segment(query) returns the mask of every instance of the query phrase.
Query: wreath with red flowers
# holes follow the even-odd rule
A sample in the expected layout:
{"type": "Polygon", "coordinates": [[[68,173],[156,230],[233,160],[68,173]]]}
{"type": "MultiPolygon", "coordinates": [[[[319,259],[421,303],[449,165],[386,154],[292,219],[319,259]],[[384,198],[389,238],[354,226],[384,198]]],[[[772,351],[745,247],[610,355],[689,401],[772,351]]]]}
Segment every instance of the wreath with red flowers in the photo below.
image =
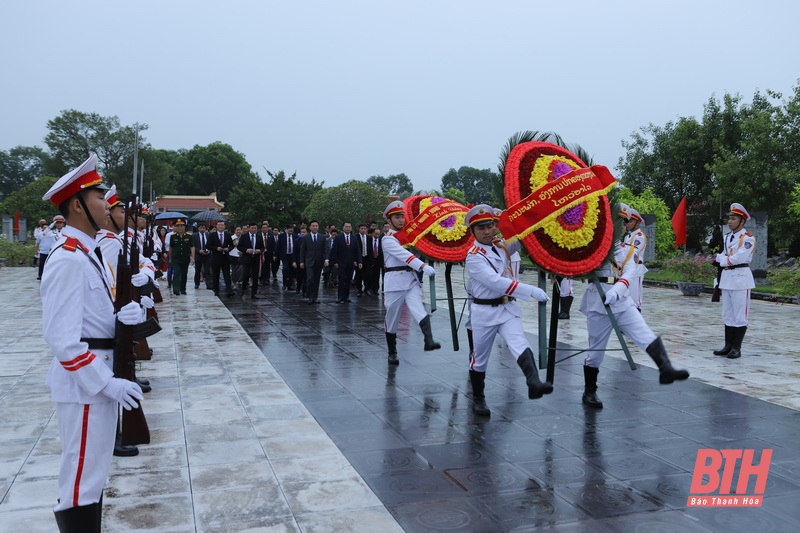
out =
{"type": "Polygon", "coordinates": [[[468,210],[466,206],[455,201],[441,197],[429,195],[410,196],[404,200],[406,223],[402,232],[403,236],[401,241],[406,246],[413,246],[427,256],[436,260],[448,262],[460,262],[465,260],[466,256],[474,241],[474,237],[464,223],[464,217],[468,210]]]}
{"type": "Polygon", "coordinates": [[[615,231],[608,192],[617,184],[605,167],[589,167],[572,152],[562,147],[546,142],[521,142],[511,149],[505,162],[504,173],[504,194],[508,206],[517,206],[519,212],[525,211],[525,203],[540,204],[537,208],[552,209],[550,213],[531,228],[523,228],[514,235],[504,235],[508,238],[519,237],[533,261],[542,268],[561,276],[574,277],[586,275],[599,267],[608,257],[611,252],[615,231]],[[607,179],[590,194],[573,199],[574,194],[568,187],[560,188],[565,180],[581,183],[574,176],[594,176],[595,171],[607,179]]]}

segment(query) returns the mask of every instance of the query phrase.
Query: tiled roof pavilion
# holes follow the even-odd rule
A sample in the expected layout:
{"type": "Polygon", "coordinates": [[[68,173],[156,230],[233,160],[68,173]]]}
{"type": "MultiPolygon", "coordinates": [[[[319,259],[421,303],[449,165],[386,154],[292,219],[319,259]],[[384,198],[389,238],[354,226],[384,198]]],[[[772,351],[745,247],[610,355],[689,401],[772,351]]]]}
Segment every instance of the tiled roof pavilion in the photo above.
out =
{"type": "Polygon", "coordinates": [[[224,202],[217,201],[216,192],[213,192],[206,196],[178,195],[165,195],[160,197],[153,205],[156,213],[171,211],[179,211],[188,214],[211,210],[220,211],[224,208],[224,202]]]}

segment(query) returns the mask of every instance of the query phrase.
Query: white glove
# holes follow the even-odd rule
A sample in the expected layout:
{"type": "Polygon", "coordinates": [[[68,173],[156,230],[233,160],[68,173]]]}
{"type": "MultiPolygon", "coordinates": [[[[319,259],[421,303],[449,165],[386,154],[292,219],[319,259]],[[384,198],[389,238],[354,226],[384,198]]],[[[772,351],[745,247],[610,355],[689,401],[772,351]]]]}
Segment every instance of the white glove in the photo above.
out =
{"type": "Polygon", "coordinates": [[[139,323],[143,321],[143,317],[144,315],[143,310],[139,304],[135,302],[130,302],[121,308],[117,314],[117,319],[123,324],[131,326],[139,323]]]}
{"type": "Polygon", "coordinates": [[[550,299],[546,292],[541,289],[537,287],[533,287],[532,293],[532,297],[539,302],[546,302],[550,300],[550,299]]]}
{"type": "Polygon", "coordinates": [[[725,253],[721,253],[716,255],[716,260],[720,265],[725,266],[727,265],[727,261],[728,257],[725,253]]]}
{"type": "Polygon", "coordinates": [[[154,252],[151,257],[150,256],[151,261],[155,262],[158,260],[159,254],[155,252],[154,252]]]}
{"type": "Polygon", "coordinates": [[[153,299],[148,296],[141,296],[140,299],[140,305],[145,309],[149,309],[154,307],[154,303],[153,299]]]}
{"type": "Polygon", "coordinates": [[[620,295],[614,287],[613,287],[606,291],[606,295],[605,304],[607,305],[611,305],[615,303],[621,299],[620,295]]]}
{"type": "Polygon", "coordinates": [[[131,280],[132,284],[136,287],[140,287],[145,285],[149,280],[148,276],[142,272],[137,273],[132,275],[131,280]]]}
{"type": "Polygon", "coordinates": [[[117,401],[124,409],[129,410],[139,407],[137,400],[142,401],[143,397],[141,389],[137,383],[128,380],[117,378],[111,378],[108,383],[101,391],[102,394],[117,401]]]}
{"type": "Polygon", "coordinates": [[[435,276],[436,273],[435,268],[429,265],[425,265],[423,268],[423,273],[429,277],[435,276]]]}

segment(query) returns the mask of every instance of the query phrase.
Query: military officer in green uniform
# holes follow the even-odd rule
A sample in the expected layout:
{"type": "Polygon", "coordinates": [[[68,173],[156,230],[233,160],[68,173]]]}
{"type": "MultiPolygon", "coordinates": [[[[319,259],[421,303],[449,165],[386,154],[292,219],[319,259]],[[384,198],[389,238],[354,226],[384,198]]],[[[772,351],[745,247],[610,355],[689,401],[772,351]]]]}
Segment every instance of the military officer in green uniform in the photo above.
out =
{"type": "Polygon", "coordinates": [[[185,232],[186,226],[186,222],[182,219],[178,219],[174,225],[174,231],[170,238],[169,245],[169,258],[173,271],[173,282],[172,286],[174,295],[186,294],[186,289],[189,264],[194,262],[191,256],[191,251],[192,243],[191,236],[185,232]]]}

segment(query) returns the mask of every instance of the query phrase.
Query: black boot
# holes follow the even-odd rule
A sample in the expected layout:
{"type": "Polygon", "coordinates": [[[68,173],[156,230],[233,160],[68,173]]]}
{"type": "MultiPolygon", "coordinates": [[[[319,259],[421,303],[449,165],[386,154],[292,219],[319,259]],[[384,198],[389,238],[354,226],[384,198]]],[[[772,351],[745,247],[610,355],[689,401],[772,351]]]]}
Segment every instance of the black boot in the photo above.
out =
{"type": "Polygon", "coordinates": [[[472,409],[475,414],[490,417],[490,411],[485,402],[484,387],[485,389],[485,372],[478,372],[470,370],[469,373],[472,390],[473,404],[472,409]]]}
{"type": "Polygon", "coordinates": [[[120,457],[129,457],[138,455],[139,451],[137,447],[132,445],[122,445],[121,432],[120,419],[118,415],[117,430],[113,455],[120,457]]]}
{"type": "Polygon", "coordinates": [[[731,340],[734,329],[736,329],[726,325],[725,328],[725,343],[724,347],[719,350],[713,351],[713,354],[719,356],[724,356],[728,355],[732,348],[731,340]]]}
{"type": "Polygon", "coordinates": [[[566,319],[566,320],[570,319],[570,314],[569,314],[571,306],[573,302],[574,298],[573,296],[566,296],[560,298],[560,312],[557,319],[566,319]]]}
{"type": "Polygon", "coordinates": [[[430,321],[430,317],[429,315],[419,322],[420,327],[424,335],[424,351],[430,351],[442,348],[440,344],[434,341],[430,321]]]}
{"type": "Polygon", "coordinates": [[[100,502],[83,506],[74,507],[61,511],[54,512],[55,517],[58,527],[59,533],[101,533],[100,525],[102,508],[100,502]]]}
{"type": "Polygon", "coordinates": [[[397,356],[396,343],[396,333],[390,333],[386,332],[386,337],[388,349],[388,364],[393,365],[399,365],[399,360],[397,356]]]}
{"type": "Polygon", "coordinates": [[[747,329],[747,325],[742,327],[732,327],[732,337],[731,341],[732,347],[730,351],[727,355],[727,358],[733,359],[741,357],[741,345],[745,334],[747,329]]]}
{"type": "Polygon", "coordinates": [[[469,361],[471,362],[474,354],[474,350],[473,333],[471,329],[466,329],[468,341],[469,351],[469,361]]]}
{"type": "Polygon", "coordinates": [[[689,376],[688,370],[675,370],[671,364],[660,336],[646,348],[646,351],[657,365],[659,369],[659,383],[664,384],[670,384],[677,380],[686,380],[689,376]]]}
{"type": "Polygon", "coordinates": [[[532,350],[528,347],[520,356],[517,360],[518,365],[522,370],[526,378],[526,382],[528,387],[528,395],[529,399],[534,399],[541,398],[544,394],[548,394],[553,391],[553,387],[551,383],[547,382],[542,383],[539,378],[538,371],[535,364],[532,350]]]}
{"type": "Polygon", "coordinates": [[[600,409],[603,408],[603,402],[596,396],[597,386],[597,379],[599,371],[599,368],[591,367],[583,365],[583,369],[585,384],[585,389],[582,398],[582,403],[589,407],[600,409]]]}

